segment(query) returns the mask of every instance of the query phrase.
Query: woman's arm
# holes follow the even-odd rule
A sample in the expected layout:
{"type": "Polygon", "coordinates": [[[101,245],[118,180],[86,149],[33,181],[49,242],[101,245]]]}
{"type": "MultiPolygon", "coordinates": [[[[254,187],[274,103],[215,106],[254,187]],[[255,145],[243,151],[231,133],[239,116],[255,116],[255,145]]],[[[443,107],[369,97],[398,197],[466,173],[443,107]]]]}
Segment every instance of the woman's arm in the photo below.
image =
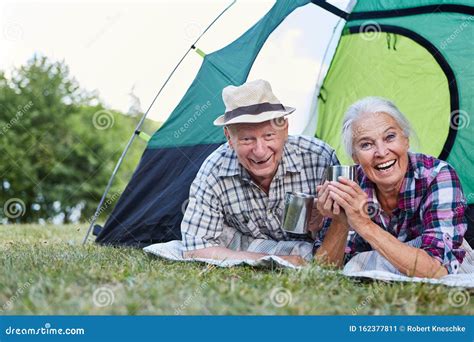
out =
{"type": "Polygon", "coordinates": [[[319,214],[332,219],[331,223],[324,237],[322,245],[318,249],[315,254],[315,259],[325,264],[335,265],[342,268],[344,259],[345,249],[347,242],[349,227],[346,217],[338,205],[329,196],[329,182],[326,181],[323,185],[317,187],[318,195],[316,205],[319,214]]]}
{"type": "Polygon", "coordinates": [[[409,276],[433,278],[439,278],[448,274],[447,269],[436,259],[432,257],[424,250],[410,246],[400,241],[392,235],[384,230],[376,224],[371,221],[366,226],[354,227],[358,234],[368,242],[369,242],[373,249],[377,251],[402,273],[409,276]]]}
{"type": "Polygon", "coordinates": [[[368,215],[364,210],[367,199],[367,195],[356,183],[341,177],[340,182],[332,182],[328,185],[329,195],[339,206],[343,208],[346,215],[349,226],[351,227],[376,250],[397,268],[402,273],[412,276],[438,278],[448,274],[447,269],[436,259],[432,257],[424,250],[406,245],[374,223],[373,223],[368,215]]]}

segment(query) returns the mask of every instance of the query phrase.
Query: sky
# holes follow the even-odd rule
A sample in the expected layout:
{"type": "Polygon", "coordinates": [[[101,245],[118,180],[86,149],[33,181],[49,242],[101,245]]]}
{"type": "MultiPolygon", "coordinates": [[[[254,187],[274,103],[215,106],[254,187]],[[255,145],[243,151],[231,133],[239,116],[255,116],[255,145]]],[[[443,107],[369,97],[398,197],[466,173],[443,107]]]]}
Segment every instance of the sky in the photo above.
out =
{"type": "MultiPolygon", "coordinates": [[[[69,67],[71,74],[79,83],[81,87],[90,91],[96,90],[107,107],[127,112],[131,105],[131,92],[137,96],[142,110],[147,110],[157,92],[176,64],[190,46],[219,13],[232,2],[223,0],[205,1],[111,1],[107,0],[61,1],[14,1],[0,0],[0,68],[9,74],[13,68],[25,64],[34,54],[47,56],[53,60],[64,60],[69,67]]],[[[255,62],[248,79],[262,78],[269,80],[277,97],[286,105],[293,106],[304,116],[309,114],[311,102],[320,69],[328,66],[322,60],[338,18],[314,5],[310,4],[295,11],[272,33],[255,62]]],[[[237,38],[260,19],[273,5],[275,1],[261,0],[238,0],[202,37],[197,46],[205,52],[210,53],[227,45],[237,38]]],[[[181,65],[149,113],[149,119],[164,121],[177,104],[194,78],[203,58],[192,52],[181,65]]],[[[295,119],[291,131],[302,131],[303,120],[295,119]]],[[[330,1],[340,7],[346,5],[346,0],[330,1]]]]}

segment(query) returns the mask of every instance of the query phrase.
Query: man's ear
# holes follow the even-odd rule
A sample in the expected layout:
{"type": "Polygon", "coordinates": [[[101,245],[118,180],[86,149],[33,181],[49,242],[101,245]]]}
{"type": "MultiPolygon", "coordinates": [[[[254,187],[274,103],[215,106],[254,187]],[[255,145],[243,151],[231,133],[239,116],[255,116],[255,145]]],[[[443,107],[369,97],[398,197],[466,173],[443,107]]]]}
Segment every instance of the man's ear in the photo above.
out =
{"type": "Polygon", "coordinates": [[[288,136],[289,122],[287,118],[285,118],[285,128],[284,126],[285,132],[285,137],[288,138],[288,136]]]}
{"type": "Polygon", "coordinates": [[[228,142],[230,147],[233,148],[233,147],[230,134],[229,130],[227,126],[224,126],[224,133],[228,142]]]}

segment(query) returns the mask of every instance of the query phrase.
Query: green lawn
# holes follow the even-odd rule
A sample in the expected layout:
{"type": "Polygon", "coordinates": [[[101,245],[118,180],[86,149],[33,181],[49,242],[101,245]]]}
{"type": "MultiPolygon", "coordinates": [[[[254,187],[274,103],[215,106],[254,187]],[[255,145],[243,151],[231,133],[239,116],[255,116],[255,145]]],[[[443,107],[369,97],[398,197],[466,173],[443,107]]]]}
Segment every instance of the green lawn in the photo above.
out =
{"type": "Polygon", "coordinates": [[[185,264],[160,260],[136,249],[99,247],[91,243],[82,248],[81,240],[87,226],[69,226],[5,225],[0,227],[0,256],[1,260],[0,293],[0,313],[10,315],[39,314],[43,315],[112,314],[146,315],[203,314],[208,315],[241,314],[273,315],[368,314],[380,315],[385,314],[411,315],[416,314],[474,314],[474,303],[468,299],[465,305],[459,305],[459,297],[469,298],[467,292],[458,289],[422,284],[362,282],[344,277],[336,272],[313,265],[298,271],[277,269],[266,270],[243,267],[228,269],[219,269],[196,263],[185,264]]]}

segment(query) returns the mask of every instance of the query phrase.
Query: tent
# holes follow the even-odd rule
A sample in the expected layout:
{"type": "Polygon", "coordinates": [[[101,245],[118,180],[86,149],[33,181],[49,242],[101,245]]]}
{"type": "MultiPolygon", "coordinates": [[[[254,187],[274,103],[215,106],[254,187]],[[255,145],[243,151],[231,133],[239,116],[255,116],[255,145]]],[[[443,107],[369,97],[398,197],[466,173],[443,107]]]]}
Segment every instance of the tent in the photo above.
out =
{"type": "Polygon", "coordinates": [[[474,8],[471,0],[420,0],[406,1],[384,0],[364,0],[357,3],[350,14],[350,6],[343,11],[324,1],[312,0],[278,0],[268,13],[236,40],[219,50],[208,54],[196,49],[203,57],[203,62],[193,82],[166,122],[151,138],[134,174],[95,241],[101,244],[142,246],[181,238],[180,227],[190,185],[205,158],[225,141],[222,128],[212,126],[212,121],[225,110],[220,95],[223,88],[229,84],[240,85],[246,81],[253,64],[271,33],[297,12],[320,6],[343,19],[341,29],[335,33],[335,49],[328,48],[326,56],[331,63],[323,82],[318,82],[318,75],[309,73],[305,75],[316,84],[311,94],[312,102],[302,133],[323,139],[335,148],[342,162],[351,162],[344,154],[340,140],[340,130],[343,113],[348,106],[359,98],[370,95],[382,96],[392,99],[407,116],[416,130],[419,142],[413,141],[414,149],[447,160],[458,171],[469,205],[470,227],[473,227],[474,209],[474,159],[470,154],[474,149],[474,124],[470,124],[474,111],[474,8]]]}

